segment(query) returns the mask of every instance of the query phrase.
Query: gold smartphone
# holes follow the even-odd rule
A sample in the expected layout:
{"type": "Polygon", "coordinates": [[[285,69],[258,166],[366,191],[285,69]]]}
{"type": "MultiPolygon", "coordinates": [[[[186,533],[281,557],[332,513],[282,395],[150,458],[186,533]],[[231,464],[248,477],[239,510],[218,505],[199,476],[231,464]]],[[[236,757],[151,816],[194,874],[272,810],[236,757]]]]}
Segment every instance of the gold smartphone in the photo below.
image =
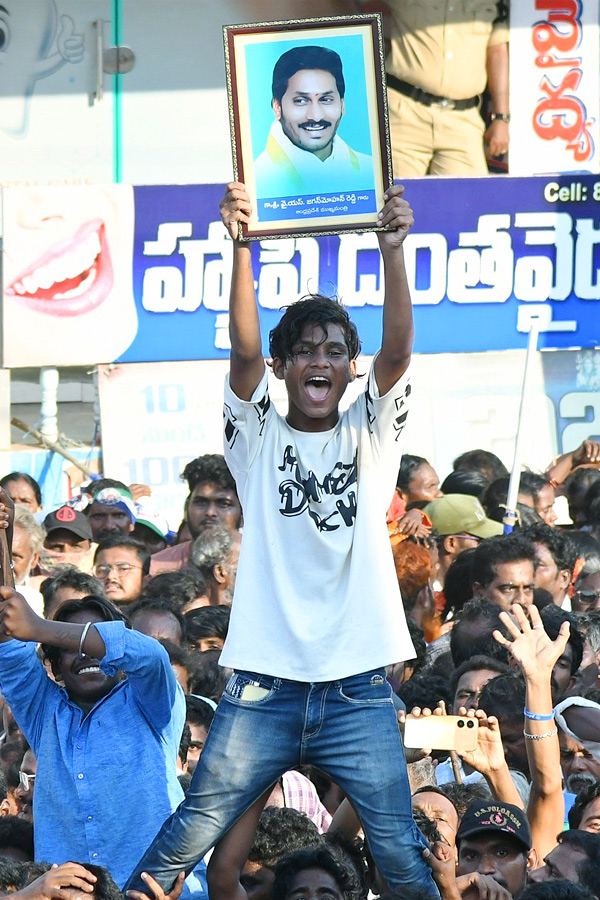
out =
{"type": "Polygon", "coordinates": [[[426,748],[441,750],[471,751],[476,748],[478,732],[478,720],[473,718],[462,716],[442,716],[436,715],[415,717],[409,714],[406,718],[404,730],[404,743],[406,747],[419,749],[426,748]]]}

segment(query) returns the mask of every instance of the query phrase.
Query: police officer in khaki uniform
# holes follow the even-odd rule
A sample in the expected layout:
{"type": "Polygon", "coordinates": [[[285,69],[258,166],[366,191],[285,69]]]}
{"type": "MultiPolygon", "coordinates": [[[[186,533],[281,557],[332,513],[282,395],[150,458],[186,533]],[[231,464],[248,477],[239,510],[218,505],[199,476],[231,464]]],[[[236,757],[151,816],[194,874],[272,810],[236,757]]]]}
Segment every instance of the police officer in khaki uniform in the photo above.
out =
{"type": "MultiPolygon", "coordinates": [[[[484,143],[490,156],[497,156],[507,152],[509,137],[508,41],[509,37],[507,3],[490,0],[385,0],[389,13],[386,23],[390,44],[387,60],[388,94],[394,174],[395,178],[427,175],[470,176],[487,174],[484,143]],[[481,95],[487,84],[492,102],[491,124],[486,132],[479,110],[481,95]]],[[[373,3],[364,3],[362,9],[373,8],[373,3]]]]}

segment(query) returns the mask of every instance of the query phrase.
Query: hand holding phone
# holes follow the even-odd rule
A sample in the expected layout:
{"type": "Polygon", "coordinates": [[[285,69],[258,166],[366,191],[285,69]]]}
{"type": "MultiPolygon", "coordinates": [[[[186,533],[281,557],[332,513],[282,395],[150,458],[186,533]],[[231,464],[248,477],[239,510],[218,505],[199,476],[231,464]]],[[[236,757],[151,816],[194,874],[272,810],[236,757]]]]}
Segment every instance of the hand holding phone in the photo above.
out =
{"type": "Polygon", "coordinates": [[[474,751],[477,745],[478,729],[478,721],[475,717],[438,715],[422,716],[414,716],[410,714],[406,718],[404,730],[404,743],[406,747],[415,748],[428,748],[440,750],[455,750],[459,752],[474,751]]]}

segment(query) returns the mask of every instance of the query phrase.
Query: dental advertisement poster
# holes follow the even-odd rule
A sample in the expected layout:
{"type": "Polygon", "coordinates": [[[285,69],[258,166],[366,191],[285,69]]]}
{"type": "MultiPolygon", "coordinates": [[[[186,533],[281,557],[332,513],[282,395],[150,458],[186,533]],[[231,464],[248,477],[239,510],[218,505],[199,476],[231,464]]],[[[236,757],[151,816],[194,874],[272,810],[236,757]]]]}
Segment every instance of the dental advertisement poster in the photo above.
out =
{"type": "MultiPolygon", "coordinates": [[[[228,304],[233,245],[220,221],[218,207],[224,188],[215,184],[135,187],[123,185],[41,188],[10,188],[3,190],[3,365],[7,367],[74,366],[118,362],[221,360],[229,357],[228,304]]],[[[457,353],[526,348],[532,316],[541,320],[540,348],[562,349],[600,347],[600,177],[563,175],[525,178],[503,177],[500,192],[497,179],[414,179],[406,182],[406,195],[415,211],[415,226],[403,245],[415,312],[416,353],[457,353]]],[[[311,291],[337,292],[349,309],[361,335],[363,354],[372,355],[379,349],[384,286],[375,233],[351,234],[255,241],[252,250],[264,352],[268,353],[268,334],[279,319],[281,308],[311,291]]]]}

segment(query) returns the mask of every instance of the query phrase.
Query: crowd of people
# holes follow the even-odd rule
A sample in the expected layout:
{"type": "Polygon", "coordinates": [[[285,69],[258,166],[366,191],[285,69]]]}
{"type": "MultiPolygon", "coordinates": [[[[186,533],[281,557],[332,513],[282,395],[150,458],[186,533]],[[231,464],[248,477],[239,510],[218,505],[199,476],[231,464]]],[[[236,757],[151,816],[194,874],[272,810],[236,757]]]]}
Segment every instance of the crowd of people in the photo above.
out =
{"type": "MultiPolygon", "coordinates": [[[[386,668],[397,710],[447,712],[478,719],[478,748],[451,758],[443,749],[425,748],[408,766],[416,820],[431,849],[429,859],[443,898],[597,897],[600,875],[600,447],[591,440],[557,460],[545,474],[522,473],[518,504],[519,526],[511,535],[502,534],[509,474],[495,455],[482,449],[463,453],[441,485],[434,467],[422,457],[404,454],[386,518],[398,580],[416,656],[386,668]],[[567,497],[572,526],[556,526],[555,493],[567,497]],[[565,893],[541,893],[536,884],[563,883],[565,893]]],[[[4,493],[14,501],[13,561],[18,594],[3,609],[3,627],[12,615],[9,633],[21,639],[0,645],[4,732],[0,752],[3,831],[0,886],[32,895],[31,882],[44,878],[40,892],[68,883],[85,892],[97,873],[117,892],[189,785],[231,670],[217,665],[228,631],[243,521],[236,484],[222,455],[205,455],[189,463],[183,474],[189,489],[179,534],[170,536],[145,487],[104,478],[93,481],[56,511],[44,513],[38,483],[21,472],[0,479],[4,493]],[[99,637],[82,658],[57,623],[96,623],[99,637]]],[[[250,844],[224,839],[212,854],[208,880],[210,894],[262,900],[274,895],[275,863],[295,852],[356,898],[383,891],[359,821],[338,784],[310,765],[287,771],[262,800],[250,844]]],[[[197,894],[208,890],[203,862],[187,887],[197,894]]],[[[398,896],[419,896],[407,888],[398,896]]]]}
{"type": "Polygon", "coordinates": [[[0,890],[38,898],[91,894],[176,900],[179,895],[225,900],[397,897],[401,900],[537,900],[600,897],[600,445],[591,438],[554,461],[545,473],[521,472],[515,531],[504,535],[509,476],[501,461],[486,449],[464,452],[442,484],[429,460],[401,452],[411,390],[408,375],[414,329],[402,246],[413,220],[401,185],[387,190],[378,239],[386,276],[382,343],[360,396],[342,413],[338,404],[354,377],[361,341],[341,303],[315,294],[289,306],[269,336],[272,374],[285,382],[289,403],[285,418],[270,403],[248,243],[238,240],[238,226],[252,215],[245,186],[231,183],[220,208],[234,243],[230,313],[231,361],[225,388],[224,455],[200,455],[181,473],[189,488],[180,529],[171,534],[147,487],[100,477],[56,509],[43,511],[39,486],[29,475],[15,471],[0,479],[0,541],[13,551],[0,588],[0,682],[4,720],[0,749],[0,890]],[[407,714],[422,725],[446,713],[475,741],[403,748],[407,714]],[[566,496],[573,525],[557,526],[556,494],[566,496]]]}

